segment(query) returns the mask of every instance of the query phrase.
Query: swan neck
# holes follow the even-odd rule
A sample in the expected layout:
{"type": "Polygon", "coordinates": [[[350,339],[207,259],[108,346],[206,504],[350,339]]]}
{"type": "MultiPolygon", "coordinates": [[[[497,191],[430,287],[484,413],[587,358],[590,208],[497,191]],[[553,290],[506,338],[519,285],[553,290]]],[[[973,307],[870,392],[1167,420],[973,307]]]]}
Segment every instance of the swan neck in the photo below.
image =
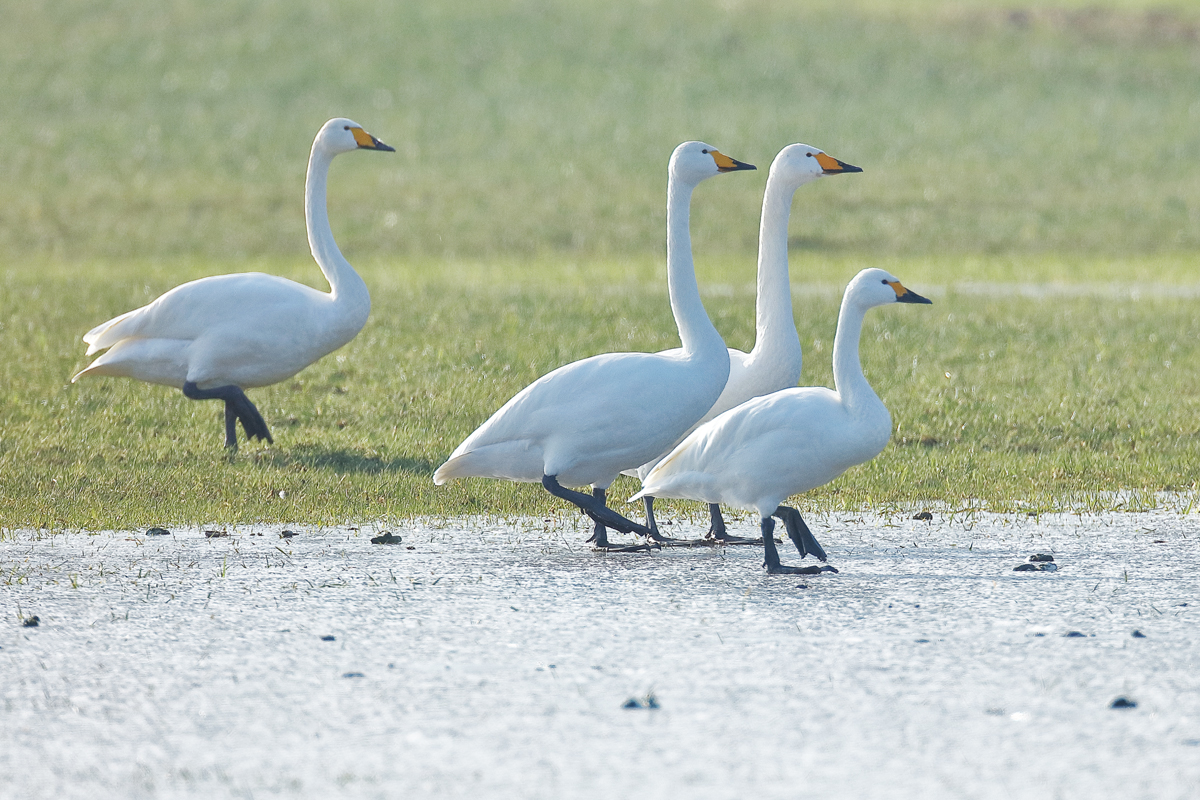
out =
{"type": "Polygon", "coordinates": [[[334,239],[328,217],[326,188],[329,167],[334,155],[320,149],[314,143],[309,162],[305,190],[305,214],[308,237],[312,255],[331,286],[331,298],[335,301],[369,302],[369,295],[365,284],[340,251],[334,239]]]}
{"type": "Polygon", "coordinates": [[[797,187],[786,185],[772,174],[768,179],[764,196],[761,220],[757,279],[755,352],[798,347],[798,337],[793,312],[788,259],[788,226],[792,201],[797,187]]]}
{"type": "Polygon", "coordinates": [[[671,177],[668,184],[667,223],[667,266],[670,303],[685,354],[691,355],[706,349],[725,349],[724,343],[708,316],[702,303],[695,274],[690,235],[690,204],[694,186],[671,177]]]}
{"type": "Polygon", "coordinates": [[[859,352],[865,309],[850,302],[848,295],[843,302],[840,310],[833,351],[833,369],[835,388],[845,405],[853,410],[862,408],[873,401],[880,402],[863,374],[859,352]]]}

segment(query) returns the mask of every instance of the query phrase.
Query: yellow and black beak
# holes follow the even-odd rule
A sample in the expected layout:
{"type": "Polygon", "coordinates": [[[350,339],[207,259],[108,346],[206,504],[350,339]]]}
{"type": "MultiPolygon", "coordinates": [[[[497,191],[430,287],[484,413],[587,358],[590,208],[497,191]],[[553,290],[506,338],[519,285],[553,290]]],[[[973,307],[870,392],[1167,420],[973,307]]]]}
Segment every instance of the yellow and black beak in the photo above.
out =
{"type": "Polygon", "coordinates": [[[824,175],[858,172],[863,172],[861,168],[845,163],[822,152],[817,152],[815,157],[822,168],[824,175]]]}
{"type": "Polygon", "coordinates": [[[932,304],[932,301],[907,289],[898,281],[893,282],[889,281],[888,283],[897,295],[897,302],[921,304],[932,304]]]}
{"type": "Polygon", "coordinates": [[[706,152],[713,158],[720,173],[744,170],[756,170],[754,165],[738,161],[727,156],[714,149],[706,152]]]}
{"type": "Polygon", "coordinates": [[[360,149],[367,149],[390,152],[394,152],[394,148],[383,143],[361,128],[351,128],[351,131],[360,149]]]}

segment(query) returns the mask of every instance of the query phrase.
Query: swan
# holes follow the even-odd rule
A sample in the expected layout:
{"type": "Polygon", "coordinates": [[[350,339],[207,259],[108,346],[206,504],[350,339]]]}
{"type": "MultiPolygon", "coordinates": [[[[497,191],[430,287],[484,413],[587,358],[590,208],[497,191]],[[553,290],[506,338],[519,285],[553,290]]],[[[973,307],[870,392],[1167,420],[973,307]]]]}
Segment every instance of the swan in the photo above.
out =
{"type": "Polygon", "coordinates": [[[440,486],[455,478],[482,477],[541,483],[547,491],[578,506],[596,523],[592,540],[598,549],[609,549],[606,527],[647,536],[651,531],[605,506],[606,490],[622,471],[635,468],[668,448],[709,409],[721,393],[729,373],[728,351],[702,305],[693,266],[688,215],[693,191],[700,182],[718,174],[756,168],[732,159],[703,142],[686,142],[675,148],[669,163],[667,197],[667,265],[670,302],[683,347],[666,353],[627,352],[602,354],[562,366],[524,388],[463,441],[434,473],[433,482],[440,486]],[[590,485],[591,496],[564,487],[590,485]]]}
{"type": "MultiPolygon", "coordinates": [[[[802,186],[823,176],[860,172],[861,168],[840,161],[809,145],[798,143],[783,148],[774,159],[769,170],[763,202],[760,229],[756,307],[756,341],[750,353],[729,347],[730,373],[725,388],[714,405],[693,428],[752,398],[798,385],[802,365],[802,351],[793,316],[788,259],[788,223],[794,194],[802,186]]],[[[746,539],[728,535],[718,504],[710,504],[711,526],[705,543],[756,543],[756,539],[746,539]]],[[[667,539],[659,535],[653,512],[653,496],[645,495],[644,501],[648,526],[658,542],[684,544],[695,543],[667,539]]],[[[659,460],[669,452],[669,448],[631,474],[643,479],[659,460]]]]}
{"type": "Polygon", "coordinates": [[[72,383],[89,375],[126,377],[179,388],[190,400],[219,399],[225,402],[225,447],[237,451],[236,421],[240,419],[247,437],[273,441],[264,419],[243,390],[281,382],[353,339],[365,324],[370,310],[370,297],[366,285],[339,251],[332,234],[327,213],[326,188],[329,165],[334,156],[357,149],[393,151],[353,121],[339,118],[326,121],[313,142],[305,185],[305,214],[311,253],[332,288],[328,294],[280,277],[255,272],[207,277],[178,286],[147,305],[103,323],[84,335],[88,355],[108,350],[72,378],[72,383]]]}
{"type": "Polygon", "coordinates": [[[829,483],[852,466],[871,460],[883,450],[891,436],[891,415],[864,377],[859,357],[859,344],[865,312],[872,307],[895,303],[931,303],[905,287],[885,270],[872,268],[861,271],[848,285],[841,306],[833,351],[834,391],[823,387],[791,388],[749,400],[697,428],[647,474],[642,489],[630,501],[649,495],[726,504],[759,512],[768,574],[811,574],[817,567],[799,568],[782,565],[773,539],[774,515],[782,519],[801,556],[811,553],[823,562],[827,557],[796,509],[781,505],[789,496],[829,483]]]}

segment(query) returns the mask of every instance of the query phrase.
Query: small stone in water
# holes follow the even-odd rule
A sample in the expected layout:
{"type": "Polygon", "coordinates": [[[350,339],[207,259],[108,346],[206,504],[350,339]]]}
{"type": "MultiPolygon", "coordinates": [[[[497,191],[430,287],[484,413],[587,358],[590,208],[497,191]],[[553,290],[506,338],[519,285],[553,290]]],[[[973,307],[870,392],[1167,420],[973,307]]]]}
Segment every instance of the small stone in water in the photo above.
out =
{"type": "Polygon", "coordinates": [[[386,532],[381,535],[371,538],[370,540],[372,544],[400,544],[402,541],[402,537],[394,535],[390,532],[386,532]]]}
{"type": "Polygon", "coordinates": [[[1025,563],[1018,566],[1013,569],[1013,571],[1039,571],[1039,567],[1034,564],[1025,563]]]}
{"type": "Polygon", "coordinates": [[[1117,709],[1122,709],[1137,708],[1137,702],[1124,697],[1118,697],[1111,703],[1110,708],[1117,709]]]}
{"type": "Polygon", "coordinates": [[[342,675],[343,678],[362,678],[366,676],[362,673],[358,672],[347,672],[342,675]]]}
{"type": "Polygon", "coordinates": [[[1065,638],[1086,638],[1086,634],[1078,631],[1071,631],[1064,635],[1065,638]]]}
{"type": "Polygon", "coordinates": [[[39,617],[35,615],[25,618],[22,623],[23,627],[38,627],[40,623],[39,617]]]}
{"type": "Polygon", "coordinates": [[[921,511],[913,516],[912,519],[916,520],[925,521],[930,521],[933,519],[933,515],[927,511],[921,511]]]}
{"type": "Polygon", "coordinates": [[[332,635],[325,635],[320,637],[321,641],[335,641],[336,637],[332,635]]]}
{"type": "Polygon", "coordinates": [[[285,530],[280,534],[280,538],[290,538],[300,535],[296,532],[291,530],[285,530]]]}
{"type": "Polygon", "coordinates": [[[1053,556],[1049,554],[1033,554],[1027,559],[1031,562],[1052,562],[1055,560],[1053,556]]]}
{"type": "Polygon", "coordinates": [[[229,538],[229,533],[225,531],[220,531],[211,530],[207,531],[203,531],[206,538],[229,538]]]}
{"type": "Polygon", "coordinates": [[[1147,638],[1145,634],[1144,634],[1139,630],[1134,630],[1132,633],[1132,638],[1147,638]]]}
{"type": "Polygon", "coordinates": [[[146,536],[163,536],[170,535],[170,531],[164,528],[160,527],[150,527],[146,532],[146,536]]]}

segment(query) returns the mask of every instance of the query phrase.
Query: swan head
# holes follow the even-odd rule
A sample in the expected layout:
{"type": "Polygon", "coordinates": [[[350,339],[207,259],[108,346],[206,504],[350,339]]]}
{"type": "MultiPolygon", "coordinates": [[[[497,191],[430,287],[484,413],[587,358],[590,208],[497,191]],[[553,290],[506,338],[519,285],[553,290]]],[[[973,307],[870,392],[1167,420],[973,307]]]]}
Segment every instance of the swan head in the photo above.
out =
{"type": "Polygon", "coordinates": [[[885,270],[876,268],[869,268],[861,271],[848,285],[846,295],[846,302],[852,302],[863,308],[867,308],[895,303],[932,304],[930,300],[908,289],[894,276],[885,270]]]}
{"type": "Polygon", "coordinates": [[[823,176],[858,172],[862,172],[861,168],[848,164],[830,156],[820,149],[800,143],[787,146],[777,154],[771,166],[769,174],[773,179],[786,181],[790,185],[797,187],[823,176]]]}
{"type": "Polygon", "coordinates": [[[383,143],[367,132],[357,123],[345,118],[334,118],[325,123],[318,133],[314,143],[314,149],[321,149],[333,154],[337,154],[362,149],[393,152],[394,148],[383,143]]]}
{"type": "Polygon", "coordinates": [[[754,165],[738,161],[723,154],[710,145],[696,141],[681,143],[674,151],[670,159],[669,173],[672,178],[693,185],[715,175],[727,172],[757,169],[754,165]]]}

